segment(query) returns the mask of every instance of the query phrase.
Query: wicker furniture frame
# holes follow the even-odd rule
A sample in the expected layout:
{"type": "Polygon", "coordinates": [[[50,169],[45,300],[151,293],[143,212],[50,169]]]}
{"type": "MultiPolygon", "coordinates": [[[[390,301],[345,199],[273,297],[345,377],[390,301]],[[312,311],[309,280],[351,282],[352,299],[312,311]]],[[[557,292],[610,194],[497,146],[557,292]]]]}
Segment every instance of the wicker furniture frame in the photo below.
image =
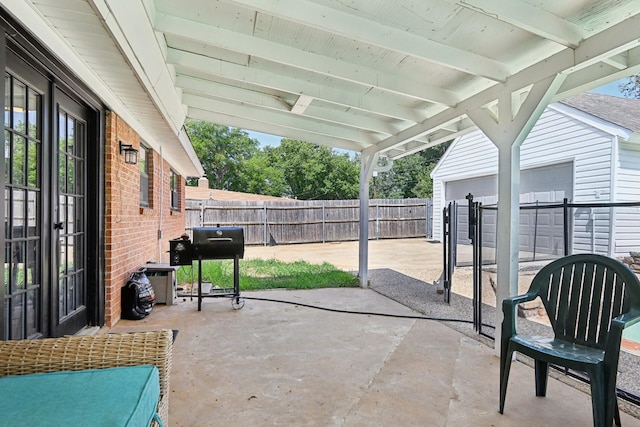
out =
{"type": "Polygon", "coordinates": [[[0,341],[0,376],[17,375],[62,371],[73,371],[137,365],[154,365],[159,369],[160,385],[160,396],[157,411],[166,427],[168,422],[170,372],[172,360],[173,333],[170,329],[160,331],[117,334],[107,334],[88,336],[75,336],[34,340],[0,341]]]}

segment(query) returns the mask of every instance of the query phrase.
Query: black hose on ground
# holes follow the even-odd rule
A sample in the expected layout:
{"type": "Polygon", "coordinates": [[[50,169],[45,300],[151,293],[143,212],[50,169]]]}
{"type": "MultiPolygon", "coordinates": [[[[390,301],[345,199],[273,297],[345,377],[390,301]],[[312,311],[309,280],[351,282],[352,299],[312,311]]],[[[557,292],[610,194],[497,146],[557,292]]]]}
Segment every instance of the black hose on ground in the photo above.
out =
{"type": "MultiPolygon", "coordinates": [[[[473,321],[464,319],[445,318],[413,315],[404,315],[385,313],[371,312],[355,311],[331,308],[313,305],[292,301],[274,299],[257,297],[251,297],[241,296],[242,299],[249,300],[271,302],[295,305],[315,309],[337,313],[376,316],[398,318],[406,319],[427,320],[446,322],[465,323],[473,324],[473,321]]],[[[484,326],[495,329],[495,326],[487,324],[482,324],[484,326]]]]}

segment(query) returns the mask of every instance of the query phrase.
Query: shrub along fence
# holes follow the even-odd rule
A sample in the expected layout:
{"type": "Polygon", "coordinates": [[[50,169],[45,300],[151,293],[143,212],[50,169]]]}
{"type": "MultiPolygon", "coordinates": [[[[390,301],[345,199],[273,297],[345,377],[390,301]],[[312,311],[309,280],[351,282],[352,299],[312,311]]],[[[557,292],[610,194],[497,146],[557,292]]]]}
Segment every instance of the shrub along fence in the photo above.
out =
{"type": "MultiPolygon", "coordinates": [[[[357,240],[359,235],[359,200],[296,201],[245,201],[187,200],[186,213],[186,227],[189,234],[194,227],[234,226],[244,228],[245,244],[260,244],[264,245],[329,242],[357,240]]],[[[430,238],[432,234],[432,199],[374,199],[369,201],[369,239],[378,239],[424,237],[430,238]]]]}

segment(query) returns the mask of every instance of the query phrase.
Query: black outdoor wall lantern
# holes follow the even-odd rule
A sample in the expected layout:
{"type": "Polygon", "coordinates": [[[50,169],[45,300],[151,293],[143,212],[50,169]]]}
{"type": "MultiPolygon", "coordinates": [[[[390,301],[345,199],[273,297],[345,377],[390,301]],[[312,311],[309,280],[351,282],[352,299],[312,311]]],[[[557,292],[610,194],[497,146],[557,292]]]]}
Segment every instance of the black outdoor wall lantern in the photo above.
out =
{"type": "Polygon", "coordinates": [[[119,151],[121,155],[124,154],[125,159],[125,163],[134,165],[137,164],[138,150],[134,148],[131,144],[126,144],[121,141],[119,143],[119,151]]]}

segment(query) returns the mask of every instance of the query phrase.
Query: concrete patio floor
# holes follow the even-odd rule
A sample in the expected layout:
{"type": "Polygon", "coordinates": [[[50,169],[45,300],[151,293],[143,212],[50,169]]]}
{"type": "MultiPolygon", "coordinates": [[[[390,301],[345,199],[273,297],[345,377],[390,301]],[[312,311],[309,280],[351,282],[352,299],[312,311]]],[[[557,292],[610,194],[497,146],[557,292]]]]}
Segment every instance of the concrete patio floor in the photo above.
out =
{"type": "MultiPolygon", "coordinates": [[[[592,426],[590,396],[560,381],[550,380],[547,398],[535,398],[533,369],[521,363],[513,363],[504,416],[497,413],[499,361],[492,348],[436,321],[330,312],[294,304],[308,304],[337,309],[415,316],[415,312],[370,289],[351,288],[304,291],[267,291],[242,293],[247,302],[242,310],[232,310],[229,298],[210,298],[203,301],[202,311],[197,312],[197,301],[181,298],[179,304],[169,306],[157,305],[149,317],[140,321],[121,321],[109,332],[123,332],[168,328],[180,330],[174,347],[171,377],[170,422],[172,426],[540,426],[592,426]],[[264,298],[291,301],[294,305],[250,299],[264,298]]],[[[640,426],[639,420],[622,413],[624,427],[640,426]]]]}

